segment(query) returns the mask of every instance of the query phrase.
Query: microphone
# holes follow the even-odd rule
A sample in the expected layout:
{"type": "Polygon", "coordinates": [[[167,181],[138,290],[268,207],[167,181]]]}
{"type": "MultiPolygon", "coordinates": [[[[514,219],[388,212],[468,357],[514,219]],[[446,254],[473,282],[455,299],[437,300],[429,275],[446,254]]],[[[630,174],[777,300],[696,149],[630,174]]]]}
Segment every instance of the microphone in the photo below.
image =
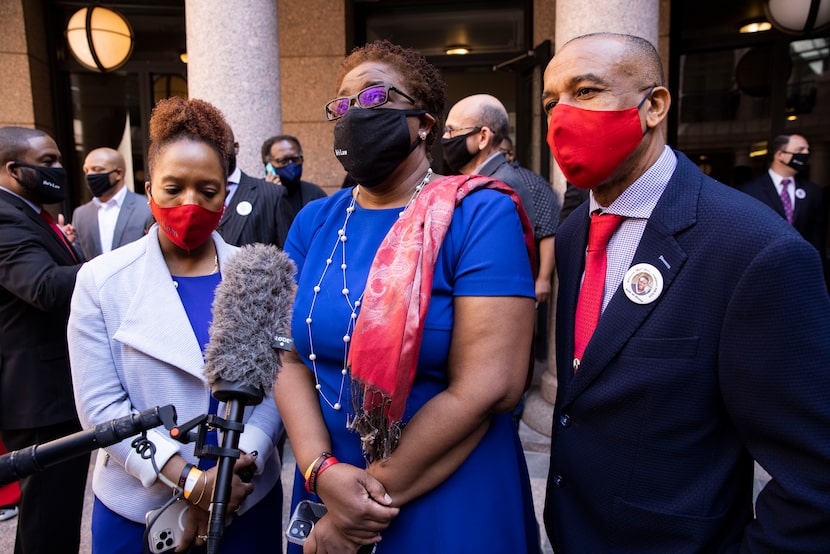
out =
{"type": "Polygon", "coordinates": [[[285,253],[274,245],[252,244],[244,246],[223,266],[221,283],[217,286],[213,306],[213,320],[210,330],[210,341],[206,348],[204,373],[211,387],[214,398],[226,404],[225,420],[222,426],[224,430],[210,509],[208,532],[208,553],[216,553],[224,530],[225,515],[230,497],[235,459],[239,458],[238,443],[243,429],[244,406],[259,404],[273,385],[281,365],[279,350],[291,350],[291,340],[287,336],[295,288],[294,278],[296,266],[285,253]]]}
{"type": "Polygon", "coordinates": [[[176,421],[176,410],[172,404],[160,407],[156,407],[96,425],[93,429],[85,430],[39,445],[34,445],[0,456],[0,485],[8,484],[58,463],[119,442],[124,439],[164,424],[167,429],[172,429],[176,421]]]}

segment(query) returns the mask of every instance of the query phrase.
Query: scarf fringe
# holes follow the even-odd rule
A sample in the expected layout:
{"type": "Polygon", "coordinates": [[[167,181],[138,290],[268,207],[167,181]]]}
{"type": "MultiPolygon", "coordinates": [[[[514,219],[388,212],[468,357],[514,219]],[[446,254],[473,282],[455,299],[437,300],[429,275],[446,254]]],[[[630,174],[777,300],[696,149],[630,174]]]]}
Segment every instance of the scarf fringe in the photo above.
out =
{"type": "Polygon", "coordinates": [[[389,421],[388,412],[392,402],[391,397],[382,392],[367,385],[355,383],[352,387],[352,399],[354,411],[354,415],[347,424],[347,428],[358,433],[361,438],[361,448],[367,465],[376,460],[383,460],[388,459],[399,444],[402,428],[401,421],[389,421]]]}

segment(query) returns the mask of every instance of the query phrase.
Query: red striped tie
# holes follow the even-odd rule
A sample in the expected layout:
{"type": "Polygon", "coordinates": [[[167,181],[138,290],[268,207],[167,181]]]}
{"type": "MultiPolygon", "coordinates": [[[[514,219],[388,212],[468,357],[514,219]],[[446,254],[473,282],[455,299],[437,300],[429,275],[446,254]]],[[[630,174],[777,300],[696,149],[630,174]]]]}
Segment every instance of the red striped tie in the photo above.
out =
{"type": "Polygon", "coordinates": [[[584,275],[577,306],[575,320],[574,359],[573,364],[575,373],[578,368],[585,349],[597,325],[600,315],[604,291],[607,265],[606,248],[610,239],[623,220],[623,216],[608,214],[594,214],[591,219],[584,275]]]}

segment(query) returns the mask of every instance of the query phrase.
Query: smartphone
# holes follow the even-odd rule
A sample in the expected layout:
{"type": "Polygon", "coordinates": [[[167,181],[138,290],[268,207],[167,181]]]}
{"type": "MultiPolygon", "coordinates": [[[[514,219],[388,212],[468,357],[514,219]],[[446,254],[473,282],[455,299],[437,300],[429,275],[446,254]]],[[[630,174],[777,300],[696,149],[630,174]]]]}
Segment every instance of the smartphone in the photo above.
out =
{"type": "MultiPolygon", "coordinates": [[[[302,545],[311,532],[315,523],[327,513],[327,509],[323,504],[306,500],[302,500],[297,505],[290,519],[285,533],[288,541],[300,545],[302,545]]],[[[376,551],[376,544],[362,546],[358,551],[358,554],[374,554],[376,551]]]]}
{"type": "Polygon", "coordinates": [[[181,542],[186,522],[186,518],[189,507],[187,502],[180,500],[170,505],[166,509],[160,508],[147,512],[145,517],[146,525],[149,529],[148,538],[150,550],[153,554],[157,554],[178,546],[181,542]]]}
{"type": "Polygon", "coordinates": [[[265,176],[267,177],[270,175],[276,175],[276,172],[274,166],[269,162],[265,167],[265,176]]]}
{"type": "Polygon", "coordinates": [[[318,503],[307,500],[302,500],[297,505],[290,519],[285,533],[288,541],[299,545],[303,544],[313,528],[315,523],[327,513],[327,509],[322,503],[318,503]]]}

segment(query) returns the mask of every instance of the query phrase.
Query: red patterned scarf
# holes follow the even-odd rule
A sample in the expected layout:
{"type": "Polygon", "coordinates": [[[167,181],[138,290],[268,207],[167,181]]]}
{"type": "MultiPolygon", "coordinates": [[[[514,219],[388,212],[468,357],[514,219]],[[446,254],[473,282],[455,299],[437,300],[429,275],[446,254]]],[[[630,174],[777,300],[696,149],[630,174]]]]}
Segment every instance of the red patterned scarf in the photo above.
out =
{"type": "Polygon", "coordinates": [[[500,181],[480,176],[461,175],[441,178],[427,185],[392,227],[379,247],[369,273],[360,312],[352,337],[349,357],[355,414],[349,426],[361,435],[364,456],[370,461],[389,457],[399,442],[402,418],[415,375],[422,338],[424,321],[430,301],[435,263],[455,209],[467,195],[481,188],[491,188],[510,195],[517,207],[534,276],[536,256],[532,228],[518,196],[512,189],[500,181]]]}

